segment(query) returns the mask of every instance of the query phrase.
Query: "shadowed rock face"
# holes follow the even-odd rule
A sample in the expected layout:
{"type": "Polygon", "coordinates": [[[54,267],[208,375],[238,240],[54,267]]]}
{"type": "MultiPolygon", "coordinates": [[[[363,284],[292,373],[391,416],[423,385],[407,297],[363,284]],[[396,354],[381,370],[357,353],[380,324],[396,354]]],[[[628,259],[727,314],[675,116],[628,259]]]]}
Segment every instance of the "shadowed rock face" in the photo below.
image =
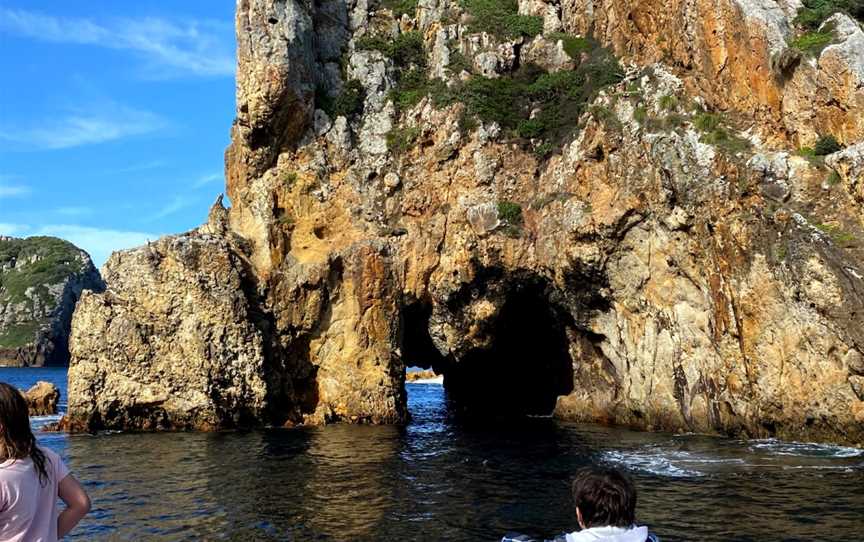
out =
{"type": "Polygon", "coordinates": [[[837,14],[835,41],[816,58],[791,61],[795,2],[598,2],[523,0],[521,14],[541,16],[545,37],[498,37],[472,31],[477,21],[452,0],[421,0],[415,16],[397,20],[371,3],[238,1],[238,116],[225,158],[231,209],[215,204],[207,224],[192,232],[112,257],[106,266],[107,294],[86,295],[74,319],[69,408],[72,424],[85,428],[206,429],[258,424],[405,421],[404,366],[417,364],[442,374],[455,405],[477,413],[553,414],[564,419],[624,424],[642,428],[863,443],[864,439],[864,229],[856,142],[862,138],[861,31],[854,21],[837,14]],[[528,61],[549,74],[591,65],[588,53],[570,55],[557,31],[592,34],[622,57],[624,80],[607,85],[556,139],[472,116],[477,103],[405,95],[405,68],[360,38],[419,36],[427,74],[458,90],[484,76],[493,82],[524,75],[528,61]],[[794,151],[830,132],[849,147],[823,160],[801,157],[794,151]],[[341,98],[349,80],[362,87],[362,106],[341,117],[324,103],[341,98]]]}
{"type": "Polygon", "coordinates": [[[68,342],[73,311],[82,292],[87,289],[101,291],[104,284],[86,252],[65,241],[49,237],[34,237],[23,239],[0,236],[0,366],[26,367],[30,366],[65,365],[69,362],[68,342]]]}

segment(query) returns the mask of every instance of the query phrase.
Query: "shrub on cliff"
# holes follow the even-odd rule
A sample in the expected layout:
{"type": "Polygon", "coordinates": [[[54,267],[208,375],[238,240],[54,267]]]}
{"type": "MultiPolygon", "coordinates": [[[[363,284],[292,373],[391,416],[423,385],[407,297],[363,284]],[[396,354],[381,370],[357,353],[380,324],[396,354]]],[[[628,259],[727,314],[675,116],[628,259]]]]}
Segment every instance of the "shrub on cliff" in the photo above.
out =
{"type": "Polygon", "coordinates": [[[473,18],[469,28],[473,32],[485,32],[506,39],[517,38],[521,36],[533,37],[542,33],[543,29],[543,18],[538,16],[527,16],[518,14],[518,0],[462,0],[462,4],[473,18]]]}
{"type": "Polygon", "coordinates": [[[399,69],[406,69],[414,66],[424,68],[427,63],[422,33],[415,31],[400,34],[394,38],[386,36],[366,36],[357,40],[356,47],[362,50],[373,50],[378,51],[393,61],[395,67],[399,69]]]}
{"type": "Polygon", "coordinates": [[[392,129],[386,137],[388,148],[394,155],[399,155],[409,150],[414,144],[420,135],[421,131],[416,127],[403,127],[392,129]]]}
{"type": "Polygon", "coordinates": [[[429,93],[434,83],[426,76],[427,59],[422,34],[415,31],[401,34],[393,39],[380,36],[372,36],[361,38],[356,45],[358,49],[373,50],[378,51],[391,60],[396,71],[396,85],[390,94],[398,110],[407,109],[416,104],[429,93]]]}
{"type": "Polygon", "coordinates": [[[816,156],[825,156],[840,151],[842,147],[835,137],[829,134],[830,135],[824,135],[819,138],[813,147],[813,151],[816,156]]]}
{"type": "Polygon", "coordinates": [[[522,207],[518,204],[514,202],[505,200],[499,202],[497,205],[499,220],[513,226],[519,226],[523,223],[522,207]]]}
{"type": "Polygon", "coordinates": [[[384,8],[391,10],[395,18],[400,19],[404,15],[411,17],[415,16],[418,4],[418,0],[382,0],[381,5],[384,8]]]}
{"type": "Polygon", "coordinates": [[[799,10],[793,22],[797,25],[806,29],[814,30],[819,28],[822,23],[832,15],[838,12],[843,12],[864,23],[864,0],[803,0],[803,6],[799,10]]]}
{"type": "Polygon", "coordinates": [[[535,66],[524,66],[508,77],[493,78],[473,77],[457,93],[457,99],[466,105],[467,114],[476,117],[485,122],[495,122],[516,136],[528,139],[543,139],[558,142],[564,137],[572,133],[586,107],[601,89],[619,82],[624,74],[618,62],[610,53],[591,40],[591,48],[583,62],[575,70],[550,73],[535,66]]]}
{"type": "Polygon", "coordinates": [[[591,42],[588,38],[575,36],[564,33],[554,33],[549,36],[550,41],[561,41],[565,52],[574,60],[578,60],[582,53],[588,53],[593,48],[591,42]]]}
{"type": "Polygon", "coordinates": [[[321,88],[316,95],[316,101],[317,107],[323,110],[332,118],[341,116],[350,117],[362,113],[365,96],[365,90],[362,84],[359,80],[354,79],[348,81],[344,86],[341,92],[335,98],[331,97],[321,88]]]}

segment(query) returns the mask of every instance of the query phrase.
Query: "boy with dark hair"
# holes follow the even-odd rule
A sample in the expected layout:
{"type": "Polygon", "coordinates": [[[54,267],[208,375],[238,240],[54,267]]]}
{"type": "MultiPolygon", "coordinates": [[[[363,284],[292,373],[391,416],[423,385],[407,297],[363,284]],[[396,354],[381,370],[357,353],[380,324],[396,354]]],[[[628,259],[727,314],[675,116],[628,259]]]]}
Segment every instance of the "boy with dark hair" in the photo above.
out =
{"type": "MultiPolygon", "coordinates": [[[[649,532],[647,527],[635,525],[636,490],[632,480],[624,474],[614,469],[587,467],[578,472],[572,484],[572,493],[575,506],[575,514],[581,530],[556,537],[552,542],[659,542],[658,538],[649,532]]],[[[530,538],[520,535],[506,535],[501,542],[531,542],[530,538]]]]}
{"type": "Polygon", "coordinates": [[[657,538],[648,532],[647,527],[639,527],[635,525],[636,495],[635,485],[629,477],[615,469],[583,468],[578,473],[572,485],[572,492],[577,520],[582,530],[565,535],[566,542],[591,542],[595,541],[614,542],[657,542],[657,538]]]}

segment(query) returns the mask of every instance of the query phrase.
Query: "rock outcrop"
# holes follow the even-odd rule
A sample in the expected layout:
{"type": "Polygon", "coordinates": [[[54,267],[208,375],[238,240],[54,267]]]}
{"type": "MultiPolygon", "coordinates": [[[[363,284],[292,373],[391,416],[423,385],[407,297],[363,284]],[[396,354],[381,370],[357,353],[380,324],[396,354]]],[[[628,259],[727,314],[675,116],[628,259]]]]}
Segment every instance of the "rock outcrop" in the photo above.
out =
{"type": "Polygon", "coordinates": [[[28,390],[22,393],[28,405],[30,416],[40,416],[53,415],[57,414],[60,397],[60,390],[52,383],[43,381],[39,381],[28,390]]]}
{"type": "Polygon", "coordinates": [[[420,380],[429,380],[437,378],[438,376],[434,371],[430,370],[422,370],[418,371],[406,372],[406,382],[412,382],[420,380]]]}
{"type": "Polygon", "coordinates": [[[0,236],[0,365],[17,367],[55,365],[66,365],[69,360],[68,340],[73,312],[77,301],[86,289],[101,291],[103,282],[86,252],[63,240],[47,237],[32,237],[25,239],[0,236]]]}
{"type": "Polygon", "coordinates": [[[864,39],[859,23],[842,13],[821,24],[830,42],[817,52],[796,49],[802,30],[793,22],[799,2],[719,0],[713,2],[532,0],[495,3],[424,0],[397,18],[405,3],[239,0],[238,5],[238,114],[225,160],[230,210],[215,207],[206,226],[112,258],[106,266],[107,293],[86,295],[74,318],[69,419],[80,428],[219,428],[260,423],[398,422],[406,419],[404,366],[420,365],[445,375],[449,395],[466,409],[521,414],[550,413],[565,419],[622,424],[640,428],[864,443],[864,231],[858,146],[864,134],[861,78],[864,39]]]}

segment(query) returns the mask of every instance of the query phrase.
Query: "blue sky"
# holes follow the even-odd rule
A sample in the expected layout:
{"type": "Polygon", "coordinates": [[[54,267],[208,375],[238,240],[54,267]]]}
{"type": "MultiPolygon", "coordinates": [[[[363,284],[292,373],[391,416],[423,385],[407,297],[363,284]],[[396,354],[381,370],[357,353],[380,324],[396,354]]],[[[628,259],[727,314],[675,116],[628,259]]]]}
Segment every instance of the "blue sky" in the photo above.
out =
{"type": "Polygon", "coordinates": [[[233,26],[234,0],[126,1],[2,0],[0,8],[0,234],[20,236],[53,235],[68,239],[90,253],[98,267],[113,250],[132,247],[165,234],[183,232],[202,223],[213,200],[224,189],[223,156],[234,114],[235,40],[233,26]]]}

